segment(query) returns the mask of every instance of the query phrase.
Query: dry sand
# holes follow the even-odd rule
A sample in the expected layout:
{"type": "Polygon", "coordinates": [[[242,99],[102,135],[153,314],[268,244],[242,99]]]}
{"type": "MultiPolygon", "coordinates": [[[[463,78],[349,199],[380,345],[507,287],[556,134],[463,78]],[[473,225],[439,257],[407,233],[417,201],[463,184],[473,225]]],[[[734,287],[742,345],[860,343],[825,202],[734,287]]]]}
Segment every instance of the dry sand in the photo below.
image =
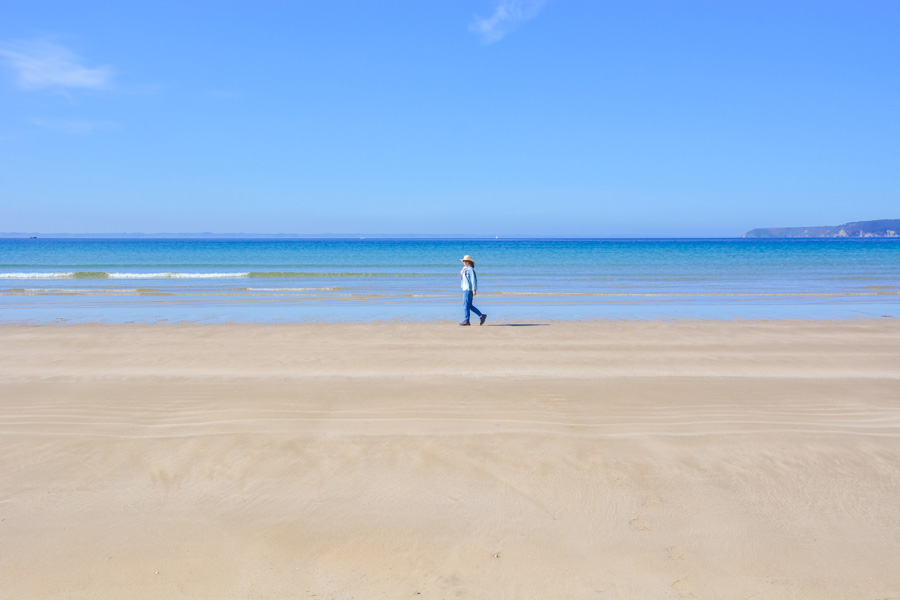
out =
{"type": "Polygon", "coordinates": [[[0,597],[12,599],[325,598],[527,598],[876,599],[900,597],[900,321],[849,322],[571,322],[529,327],[459,327],[440,323],[257,325],[86,325],[0,326],[0,597]]]}

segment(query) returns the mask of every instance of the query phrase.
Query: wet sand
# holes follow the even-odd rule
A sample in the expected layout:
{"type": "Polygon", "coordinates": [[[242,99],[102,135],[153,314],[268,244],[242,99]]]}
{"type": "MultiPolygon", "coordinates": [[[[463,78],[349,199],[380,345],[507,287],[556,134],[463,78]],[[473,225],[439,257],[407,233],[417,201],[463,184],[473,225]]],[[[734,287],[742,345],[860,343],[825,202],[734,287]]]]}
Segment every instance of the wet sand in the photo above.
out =
{"type": "Polygon", "coordinates": [[[269,325],[5,325],[0,332],[0,597],[38,599],[281,598],[711,598],[882,599],[900,595],[900,320],[769,322],[578,322],[463,328],[447,323],[393,323],[269,325]]]}

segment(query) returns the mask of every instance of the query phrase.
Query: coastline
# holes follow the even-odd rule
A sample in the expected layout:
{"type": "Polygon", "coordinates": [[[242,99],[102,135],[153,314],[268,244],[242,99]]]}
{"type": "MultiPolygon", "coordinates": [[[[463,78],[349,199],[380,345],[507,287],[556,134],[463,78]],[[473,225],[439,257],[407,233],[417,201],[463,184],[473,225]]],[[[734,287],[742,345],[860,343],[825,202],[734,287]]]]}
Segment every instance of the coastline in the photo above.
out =
{"type": "Polygon", "coordinates": [[[0,576],[11,597],[52,598],[264,597],[473,598],[698,597],[835,598],[892,596],[900,589],[892,558],[900,552],[896,531],[900,474],[900,321],[893,319],[781,321],[681,320],[506,322],[462,329],[448,322],[0,325],[0,452],[3,462],[0,576]]]}
{"type": "MultiPolygon", "coordinates": [[[[203,305],[181,300],[167,304],[132,308],[108,302],[65,306],[0,307],[0,327],[62,325],[158,325],[205,326],[222,325],[297,326],[321,324],[368,324],[453,325],[462,317],[459,302],[436,302],[418,303],[412,310],[410,305],[392,299],[380,302],[325,302],[312,300],[287,304],[249,304],[220,302],[203,305]]],[[[839,322],[897,320],[900,316],[900,306],[895,302],[860,304],[825,302],[814,304],[764,303],[754,304],[739,301],[717,305],[638,300],[623,302],[584,303],[563,294],[539,304],[513,303],[514,297],[507,297],[497,304],[493,295],[480,295],[476,304],[490,316],[488,326],[515,326],[522,323],[557,324],[567,323],[670,322],[708,321],[713,322],[750,322],[759,321],[802,322],[806,321],[839,322]]]]}

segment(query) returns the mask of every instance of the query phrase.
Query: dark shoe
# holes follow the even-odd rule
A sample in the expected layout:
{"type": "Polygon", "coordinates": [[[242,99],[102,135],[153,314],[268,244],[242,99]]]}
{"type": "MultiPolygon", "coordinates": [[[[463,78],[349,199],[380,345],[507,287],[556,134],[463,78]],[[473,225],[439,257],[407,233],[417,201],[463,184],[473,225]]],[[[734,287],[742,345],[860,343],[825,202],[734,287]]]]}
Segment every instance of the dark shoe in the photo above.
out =
{"type": "Polygon", "coordinates": [[[487,317],[487,315],[486,314],[482,314],[480,317],[480,325],[483,325],[487,317]]]}
{"type": "Polygon", "coordinates": [[[458,324],[461,326],[470,326],[470,322],[469,321],[465,321],[458,324]]]}

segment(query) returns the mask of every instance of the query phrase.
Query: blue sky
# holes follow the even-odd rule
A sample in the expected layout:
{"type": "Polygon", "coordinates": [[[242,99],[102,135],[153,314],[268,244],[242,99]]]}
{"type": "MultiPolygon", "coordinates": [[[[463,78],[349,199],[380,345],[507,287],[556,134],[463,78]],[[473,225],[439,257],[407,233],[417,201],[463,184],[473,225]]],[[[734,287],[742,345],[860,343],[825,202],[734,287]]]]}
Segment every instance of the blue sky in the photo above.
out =
{"type": "Polygon", "coordinates": [[[569,236],[736,236],[753,227],[815,225],[900,216],[900,1],[577,1],[573,0],[267,1],[0,1],[0,231],[73,232],[432,233],[569,236]]]}

